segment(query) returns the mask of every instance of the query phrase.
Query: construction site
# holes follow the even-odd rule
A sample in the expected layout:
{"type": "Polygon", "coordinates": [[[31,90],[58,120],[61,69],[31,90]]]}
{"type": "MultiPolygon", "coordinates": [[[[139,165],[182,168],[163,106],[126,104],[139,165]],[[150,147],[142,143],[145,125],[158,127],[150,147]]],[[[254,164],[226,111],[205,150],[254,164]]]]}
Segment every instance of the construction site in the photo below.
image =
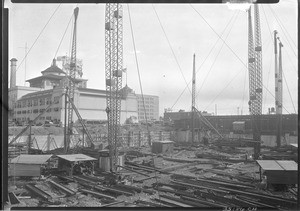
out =
{"type": "MultiPolygon", "coordinates": [[[[51,101],[43,105],[43,109],[25,124],[21,125],[11,124],[8,129],[8,194],[5,208],[22,207],[41,207],[45,208],[58,207],[94,208],[113,207],[176,207],[225,210],[240,209],[295,210],[299,209],[298,140],[298,113],[283,114],[284,105],[282,90],[283,84],[282,43],[276,30],[272,31],[275,71],[275,79],[274,113],[263,114],[263,91],[265,87],[262,80],[262,46],[260,22],[260,4],[251,4],[247,11],[248,44],[247,75],[249,83],[248,115],[223,116],[215,114],[210,116],[205,112],[199,110],[197,104],[196,55],[191,52],[190,60],[194,63],[191,72],[191,95],[188,103],[189,111],[171,112],[165,110],[164,117],[155,120],[146,115],[138,121],[133,121],[133,117],[120,118],[125,114],[123,103],[129,101],[123,97],[124,86],[123,17],[125,4],[107,3],[105,7],[105,46],[105,77],[105,91],[101,94],[105,95],[105,120],[88,122],[78,107],[76,93],[86,85],[77,64],[77,34],[81,33],[76,21],[80,18],[80,6],[73,9],[72,26],[71,53],[68,68],[62,71],[63,75],[52,89],[63,90],[51,101]],[[61,119],[56,124],[49,120],[41,125],[36,124],[55,106],[57,102],[63,102],[61,119]]],[[[141,80],[140,107],[146,110],[141,80]]],[[[132,37],[137,68],[139,70],[133,31],[131,27],[132,37]]],[[[128,5],[129,20],[131,25],[130,9],[128,5]]],[[[10,83],[15,84],[14,78],[10,83]]]]}

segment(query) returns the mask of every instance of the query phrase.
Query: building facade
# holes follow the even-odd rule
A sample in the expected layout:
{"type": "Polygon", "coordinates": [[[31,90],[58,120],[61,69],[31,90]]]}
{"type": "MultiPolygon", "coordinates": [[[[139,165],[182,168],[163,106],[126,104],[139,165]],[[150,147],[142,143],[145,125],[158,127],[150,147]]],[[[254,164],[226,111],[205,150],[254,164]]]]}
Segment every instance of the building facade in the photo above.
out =
{"type": "MultiPolygon", "coordinates": [[[[65,89],[65,85],[68,81],[65,72],[56,65],[56,60],[54,59],[51,66],[42,72],[42,75],[28,80],[30,87],[14,86],[9,89],[9,101],[10,119],[20,123],[25,123],[36,118],[40,114],[47,110],[36,122],[44,123],[46,121],[60,122],[64,125],[65,111],[65,99],[64,95],[65,89]]],[[[87,84],[87,79],[79,78],[75,78],[76,87],[74,95],[74,103],[82,118],[88,120],[107,120],[106,107],[106,91],[102,90],[86,88],[87,84]]],[[[141,106],[141,95],[134,94],[136,93],[126,85],[121,91],[121,125],[128,119],[139,119],[141,112],[141,120],[144,120],[143,110],[141,106]]],[[[152,120],[157,120],[159,117],[158,105],[159,105],[157,96],[144,95],[145,97],[145,104],[148,118],[152,120]]],[[[78,118],[75,112],[73,114],[73,122],[76,122],[78,118]]],[[[12,72],[16,65],[16,60],[12,60],[12,72]]]]}
{"type": "Polygon", "coordinates": [[[138,94],[137,95],[138,113],[138,118],[140,122],[146,121],[145,115],[146,117],[147,115],[147,120],[150,121],[159,120],[159,98],[158,96],[150,95],[143,95],[144,97],[144,103],[142,95],[138,94]]]}

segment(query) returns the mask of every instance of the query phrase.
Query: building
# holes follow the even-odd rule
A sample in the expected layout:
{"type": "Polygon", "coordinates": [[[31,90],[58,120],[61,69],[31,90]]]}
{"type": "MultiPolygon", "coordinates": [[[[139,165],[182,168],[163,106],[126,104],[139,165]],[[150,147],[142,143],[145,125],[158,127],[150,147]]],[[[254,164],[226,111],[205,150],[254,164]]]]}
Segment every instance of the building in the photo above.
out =
{"type": "Polygon", "coordinates": [[[142,95],[138,94],[136,95],[137,99],[138,113],[138,117],[139,121],[146,121],[145,114],[147,115],[147,120],[151,121],[155,120],[159,120],[159,98],[158,96],[148,95],[143,95],[144,97],[144,103],[142,95]]]}
{"type": "MultiPolygon", "coordinates": [[[[244,122],[245,133],[252,133],[252,115],[207,115],[204,113],[201,114],[220,132],[227,133],[234,131],[234,122],[244,122]]],[[[187,130],[191,128],[191,112],[164,112],[164,120],[171,120],[174,122],[174,126],[176,130],[187,130]]],[[[276,134],[277,130],[277,115],[267,114],[263,114],[261,117],[261,135],[269,135],[276,134]]],[[[284,134],[288,133],[291,135],[297,135],[298,131],[298,114],[282,114],[282,130],[284,134]]],[[[196,114],[195,123],[195,128],[200,128],[204,126],[203,122],[199,118],[196,114]]]]}
{"type": "MultiPolygon", "coordinates": [[[[66,73],[56,65],[56,60],[54,59],[50,67],[41,72],[43,75],[27,80],[31,87],[22,87],[14,85],[9,90],[9,101],[10,119],[20,123],[25,123],[36,118],[40,113],[44,112],[47,107],[51,105],[45,114],[40,117],[37,121],[43,123],[47,120],[64,123],[65,111],[65,97],[62,97],[65,91],[64,87],[67,82],[66,73]]],[[[76,87],[74,95],[74,103],[82,118],[88,120],[107,120],[106,107],[106,91],[102,90],[86,88],[87,84],[87,79],[81,78],[82,74],[78,74],[81,75],[75,79],[76,87]]],[[[138,119],[139,106],[138,95],[126,85],[121,91],[121,117],[120,122],[123,123],[129,118],[138,119]]],[[[158,97],[145,95],[145,103],[150,119],[158,119],[158,97]]],[[[15,72],[17,59],[11,59],[11,71],[15,72]]],[[[76,122],[78,118],[74,111],[73,117],[73,121],[76,122]]]]}

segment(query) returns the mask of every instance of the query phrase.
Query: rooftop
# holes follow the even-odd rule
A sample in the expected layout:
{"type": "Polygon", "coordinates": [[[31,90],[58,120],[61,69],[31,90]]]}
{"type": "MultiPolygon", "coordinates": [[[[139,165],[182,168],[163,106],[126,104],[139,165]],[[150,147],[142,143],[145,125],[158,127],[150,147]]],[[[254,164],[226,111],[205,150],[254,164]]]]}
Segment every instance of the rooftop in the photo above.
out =
{"type": "Polygon", "coordinates": [[[19,164],[43,164],[47,162],[52,156],[52,154],[42,155],[36,155],[22,154],[17,157],[12,159],[10,163],[19,164]]]}
{"type": "Polygon", "coordinates": [[[287,160],[257,160],[257,162],[262,169],[266,171],[297,171],[298,169],[298,165],[295,161],[287,160]]]}
{"type": "Polygon", "coordinates": [[[57,155],[57,157],[58,157],[65,160],[72,162],[83,161],[95,161],[96,159],[83,154],[70,154],[66,155],[57,155]]]}

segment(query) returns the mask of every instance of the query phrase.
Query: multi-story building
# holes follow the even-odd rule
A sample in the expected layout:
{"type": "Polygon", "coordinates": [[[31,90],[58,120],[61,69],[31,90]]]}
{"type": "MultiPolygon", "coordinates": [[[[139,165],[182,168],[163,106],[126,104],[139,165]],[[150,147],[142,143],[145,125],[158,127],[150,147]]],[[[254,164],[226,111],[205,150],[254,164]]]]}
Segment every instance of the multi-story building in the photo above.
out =
{"type": "MultiPolygon", "coordinates": [[[[15,121],[22,122],[27,122],[36,118],[40,113],[44,112],[47,107],[51,105],[50,109],[36,121],[42,123],[47,120],[59,121],[64,124],[65,110],[65,98],[61,96],[65,93],[64,85],[67,81],[64,71],[57,66],[54,59],[51,66],[42,72],[42,76],[27,80],[30,84],[30,87],[11,86],[9,90],[9,98],[10,118],[15,121]]],[[[75,78],[76,88],[74,95],[74,103],[80,114],[83,119],[92,120],[107,120],[106,107],[106,91],[102,90],[86,88],[87,84],[87,79],[79,78],[75,78]]],[[[129,118],[139,119],[138,111],[143,110],[138,99],[141,95],[134,94],[136,93],[126,85],[121,91],[121,123],[123,123],[129,118]]],[[[158,119],[158,97],[154,96],[144,95],[147,114],[150,119],[158,119]]],[[[12,59],[11,68],[13,73],[16,67],[16,60],[12,59]]],[[[73,120],[76,123],[77,117],[74,111],[73,120]]],[[[141,119],[144,120],[144,116],[142,115],[141,119]]]]}
{"type": "Polygon", "coordinates": [[[148,95],[143,95],[144,97],[144,103],[142,95],[138,94],[137,95],[138,113],[138,117],[139,121],[144,121],[146,120],[145,115],[147,116],[147,120],[151,121],[155,120],[159,120],[159,98],[158,96],[148,95]]]}

